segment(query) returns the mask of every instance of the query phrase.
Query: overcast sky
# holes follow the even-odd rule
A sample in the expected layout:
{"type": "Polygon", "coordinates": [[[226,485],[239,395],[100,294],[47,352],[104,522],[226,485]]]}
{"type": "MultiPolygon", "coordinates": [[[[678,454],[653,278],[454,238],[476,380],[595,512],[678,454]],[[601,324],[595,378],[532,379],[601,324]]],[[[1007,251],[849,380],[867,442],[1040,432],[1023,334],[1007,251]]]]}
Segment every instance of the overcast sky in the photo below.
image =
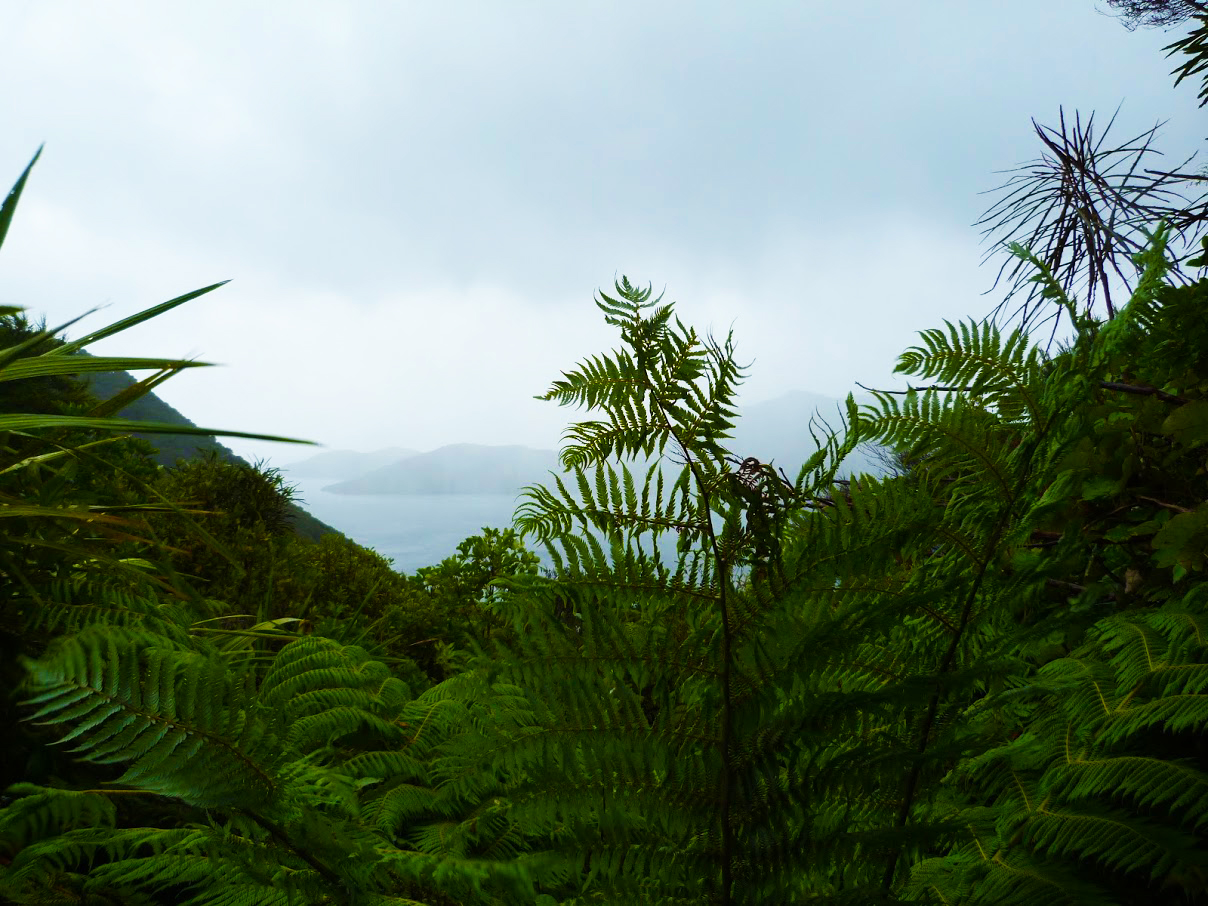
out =
{"type": "MultiPolygon", "coordinates": [[[[231,284],[92,350],[98,353],[194,357],[223,366],[183,373],[161,387],[159,395],[201,425],[309,438],[335,448],[434,447],[457,441],[554,447],[573,411],[532,399],[583,358],[620,343],[590,299],[622,274],[664,290],[685,322],[722,335],[733,326],[740,361],[755,360],[741,400],[754,403],[797,388],[842,397],[858,382],[887,386],[895,359],[921,329],[987,313],[1003,294],[987,295],[1002,258],[980,265],[987,247],[974,223],[993,202],[1004,171],[1041,155],[1029,118],[1055,126],[1059,104],[1105,124],[1119,103],[1115,144],[1169,119],[1155,143],[1172,167],[1202,147],[1204,118],[1190,80],[1176,89],[1162,48],[1189,29],[1127,31],[1102,1],[1070,0],[879,2],[335,2],[70,2],[6,0],[0,5],[0,182],[10,186],[41,142],[46,144],[0,258],[0,299],[58,324],[99,304],[108,307],[71,330],[95,327],[223,278],[231,284]]],[[[302,448],[232,440],[237,452],[285,463],[310,454],[302,448]]]]}

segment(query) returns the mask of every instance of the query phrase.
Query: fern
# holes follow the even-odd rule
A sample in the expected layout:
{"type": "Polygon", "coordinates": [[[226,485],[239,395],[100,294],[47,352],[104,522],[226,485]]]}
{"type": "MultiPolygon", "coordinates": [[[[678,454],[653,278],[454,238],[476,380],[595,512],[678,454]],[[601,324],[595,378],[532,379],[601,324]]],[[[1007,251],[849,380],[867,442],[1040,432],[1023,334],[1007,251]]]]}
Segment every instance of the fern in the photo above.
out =
{"type": "Polygon", "coordinates": [[[63,737],[85,761],[129,764],[110,789],[81,793],[24,786],[12,790],[22,796],[0,813],[0,839],[16,856],[0,877],[0,890],[20,902],[63,875],[82,893],[181,890],[179,902],[342,902],[345,889],[362,890],[370,901],[390,902],[390,893],[408,889],[424,897],[441,888],[461,903],[487,897],[485,883],[531,901],[533,877],[549,870],[541,861],[523,860],[528,844],[508,817],[506,801],[487,798],[499,785],[479,772],[460,777],[464,748],[442,749],[482,718],[450,708],[439,687],[413,702],[404,684],[358,649],[311,637],[284,646],[262,677],[196,641],[183,644],[143,632],[93,626],[58,642],[43,658],[27,663],[34,720],[71,728],[63,737]],[[126,794],[167,795],[220,821],[191,829],[99,828],[115,820],[110,798],[126,794]]]}
{"type": "MultiPolygon", "coordinates": [[[[94,571],[66,572],[24,598],[40,626],[72,631],[25,661],[29,716],[108,778],[90,790],[19,784],[0,811],[0,892],[15,902],[362,903],[894,903],[1205,903],[1208,790],[1202,747],[1208,712],[1204,448],[1208,283],[1166,287],[1163,227],[1137,262],[1144,272],[1131,302],[1109,326],[1082,319],[1074,342],[1053,356],[979,321],[925,332],[898,367],[927,383],[859,410],[849,397],[844,435],[828,433],[793,481],[750,452],[729,450],[740,369],[731,342],[698,337],[667,305],[624,280],[596,302],[627,348],[586,360],[541,398],[603,412],[568,429],[561,476],[527,491],[515,524],[547,545],[556,573],[513,577],[481,604],[513,627],[512,643],[492,638],[463,672],[419,696],[360,648],[306,636],[252,660],[217,642],[153,582],[98,581],[94,571]],[[899,476],[836,478],[854,446],[871,440],[895,449],[905,467],[899,476]],[[172,827],[131,826],[123,802],[170,804],[172,827]],[[675,534],[674,559],[659,544],[675,534]],[[639,470],[624,461],[656,456],[639,470]]],[[[1041,264],[1037,279],[1073,311],[1041,264]]]]}
{"type": "Polygon", "coordinates": [[[800,894],[801,858],[808,841],[808,731],[827,705],[803,694],[814,684],[818,610],[810,602],[810,584],[835,592],[834,571],[820,565],[828,578],[786,572],[789,537],[805,514],[829,506],[840,461],[862,438],[855,422],[843,443],[830,436],[792,484],[752,457],[738,461],[721,442],[733,427],[732,396],[742,372],[733,362],[733,345],[702,341],[664,306],[645,317],[650,295],[623,280],[597,303],[630,348],[609,357],[593,357],[543,398],[603,408],[611,420],[581,423],[568,430],[563,460],[574,480],[554,476],[554,489],[529,488],[516,525],[544,542],[558,567],[557,580],[532,578],[507,583],[519,594],[510,613],[524,646],[501,657],[503,677],[529,692],[534,724],[500,748],[493,771],[522,780],[508,789],[517,815],[529,828],[563,829],[565,856],[582,852],[575,903],[603,896],[610,902],[759,902],[800,894]],[[628,466],[604,468],[610,455],[665,454],[669,446],[681,468],[668,492],[659,463],[650,464],[640,488],[628,466]],[[676,563],[663,564],[656,539],[674,530],[678,536],[676,563]]]}
{"type": "Polygon", "coordinates": [[[966,724],[988,742],[984,753],[960,761],[949,779],[950,795],[936,806],[968,829],[949,854],[921,860],[904,893],[961,904],[1034,902],[1042,897],[1068,903],[1200,902],[1208,866],[1196,831],[1204,820],[1206,781],[1198,745],[1208,714],[1200,694],[1205,685],[1204,586],[1165,552],[1193,542],[1194,534],[1169,533],[1170,549],[1159,538],[1173,516],[1204,493],[1203,478],[1186,465],[1195,454],[1187,436],[1162,430],[1171,409],[1191,404],[1156,389],[1186,380],[1190,361],[1182,351],[1208,338],[1183,314],[1204,292],[1203,285],[1160,289],[1162,230],[1141,260],[1149,270],[1118,321],[1101,330],[1089,324],[1072,348],[1049,368],[1041,409],[1056,444],[1039,458],[1028,517],[1032,531],[1016,538],[1035,549],[1037,534],[1046,535],[1041,556],[1023,549],[1014,557],[1020,573],[1041,580],[1049,593],[1032,599],[1019,626],[1002,634],[998,651],[1017,660],[1012,677],[968,709],[966,724]],[[1158,579],[1163,566],[1174,581],[1158,579]]]}

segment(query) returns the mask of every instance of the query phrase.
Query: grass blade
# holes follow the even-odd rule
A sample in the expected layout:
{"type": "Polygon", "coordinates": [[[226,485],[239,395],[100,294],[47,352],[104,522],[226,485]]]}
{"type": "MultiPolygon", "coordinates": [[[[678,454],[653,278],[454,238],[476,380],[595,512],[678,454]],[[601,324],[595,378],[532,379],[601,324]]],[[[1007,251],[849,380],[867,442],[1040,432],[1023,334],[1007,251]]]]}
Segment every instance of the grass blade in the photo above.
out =
{"type": "Polygon", "coordinates": [[[10,225],[18,203],[32,168],[39,158],[44,146],[39,146],[38,150],[17,181],[0,207],[0,246],[2,246],[10,225]]]}

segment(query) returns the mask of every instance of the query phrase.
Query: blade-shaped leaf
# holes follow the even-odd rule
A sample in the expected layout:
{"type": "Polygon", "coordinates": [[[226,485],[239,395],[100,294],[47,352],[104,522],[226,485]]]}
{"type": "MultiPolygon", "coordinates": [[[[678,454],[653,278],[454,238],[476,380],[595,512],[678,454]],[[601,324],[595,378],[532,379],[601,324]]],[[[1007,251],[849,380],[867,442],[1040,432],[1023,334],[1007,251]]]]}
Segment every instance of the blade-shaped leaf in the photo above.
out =
{"type": "Polygon", "coordinates": [[[13,187],[0,208],[0,246],[2,246],[30,172],[42,153],[43,146],[39,146],[37,151],[13,187]]]}
{"type": "Polygon", "coordinates": [[[210,363],[175,359],[75,356],[68,358],[47,355],[30,358],[15,362],[5,367],[0,365],[0,382],[48,376],[139,370],[181,369],[191,367],[207,367],[210,363]]]}
{"type": "Polygon", "coordinates": [[[93,417],[104,417],[113,415],[118,413],[127,406],[151,392],[162,383],[177,373],[177,369],[167,369],[150,376],[127,387],[109,399],[101,402],[87,414],[93,417]]]}
{"type": "Polygon", "coordinates": [[[47,355],[63,355],[72,353],[90,344],[139,324],[195,298],[210,292],[224,285],[230,281],[223,281],[198,289],[159,304],[64,345],[53,351],[47,355]]]}
{"type": "Polygon", "coordinates": [[[129,419],[101,418],[82,416],[27,414],[0,415],[0,431],[19,431],[42,430],[59,428],[146,433],[158,433],[188,435],[208,435],[316,445],[316,442],[265,434],[232,431],[158,422],[147,422],[129,419]]]}
{"type": "MultiPolygon", "coordinates": [[[[43,342],[54,337],[71,325],[98,310],[92,309],[87,312],[55,328],[39,331],[16,345],[0,350],[0,368],[7,366],[9,362],[16,360],[28,349],[34,348],[43,342]]],[[[0,309],[0,314],[15,314],[25,310],[17,307],[14,311],[7,311],[0,309]]]]}

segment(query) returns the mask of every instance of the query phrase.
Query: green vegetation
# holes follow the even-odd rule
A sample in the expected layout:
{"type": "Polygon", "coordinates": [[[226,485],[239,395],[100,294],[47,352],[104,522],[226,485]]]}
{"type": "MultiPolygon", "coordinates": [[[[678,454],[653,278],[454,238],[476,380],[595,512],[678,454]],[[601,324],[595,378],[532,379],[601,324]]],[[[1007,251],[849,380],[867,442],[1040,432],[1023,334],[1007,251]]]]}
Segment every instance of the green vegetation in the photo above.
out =
{"type": "MultiPolygon", "coordinates": [[[[857,406],[792,481],[755,457],[738,460],[728,448],[741,378],[732,343],[698,335],[673,308],[625,279],[595,301],[623,344],[563,375],[543,398],[598,414],[571,427],[552,486],[529,488],[511,529],[486,529],[441,563],[410,576],[336,534],[311,542],[290,528],[289,491],[276,472],[210,455],[161,469],[131,432],[182,431],[116,417],[127,398],[98,403],[73,380],[82,373],[149,368],[155,375],[124,392],[131,399],[192,362],[71,356],[85,345],[216,288],[209,286],[68,344],[5,310],[0,358],[0,504],[8,533],[0,547],[0,672],[17,694],[3,704],[0,896],[13,903],[480,904],[695,903],[1208,904],[1208,697],[1208,280],[1180,281],[1162,218],[1134,251],[1135,281],[1102,319],[1070,296],[1071,262],[1011,244],[1034,289],[1020,327],[973,320],[925,331],[897,366],[922,386],[857,406]],[[837,477],[858,443],[886,446],[899,466],[890,477],[837,477]],[[1044,305],[1071,323],[1072,340],[1056,351],[1033,342],[1024,326],[1044,305]],[[542,575],[524,539],[545,543],[556,568],[542,575]],[[636,473],[628,464],[657,455],[678,467],[669,480],[657,463],[636,473]],[[658,553],[664,535],[678,544],[673,563],[658,553]]],[[[1206,60],[1208,14],[1181,52],[1206,60]]],[[[24,174],[0,211],[1,242],[25,183],[24,174]]],[[[1081,217],[1085,230],[1104,229],[1110,218],[1081,217]]]]}
{"type": "MultiPolygon", "coordinates": [[[[151,435],[136,432],[133,436],[147,441],[152,446],[151,459],[163,467],[174,467],[179,460],[190,460],[211,456],[226,462],[249,465],[211,435],[163,433],[151,435]]],[[[148,391],[132,398],[115,413],[122,417],[136,420],[180,425],[185,428],[197,427],[189,419],[148,391]]],[[[119,397],[137,383],[127,372],[99,372],[86,375],[86,387],[98,400],[107,400],[119,397]]],[[[316,542],[325,535],[339,532],[317,519],[291,500],[287,505],[294,530],[300,535],[316,542]]],[[[86,351],[80,350],[78,354],[87,355],[86,351]]]]}

